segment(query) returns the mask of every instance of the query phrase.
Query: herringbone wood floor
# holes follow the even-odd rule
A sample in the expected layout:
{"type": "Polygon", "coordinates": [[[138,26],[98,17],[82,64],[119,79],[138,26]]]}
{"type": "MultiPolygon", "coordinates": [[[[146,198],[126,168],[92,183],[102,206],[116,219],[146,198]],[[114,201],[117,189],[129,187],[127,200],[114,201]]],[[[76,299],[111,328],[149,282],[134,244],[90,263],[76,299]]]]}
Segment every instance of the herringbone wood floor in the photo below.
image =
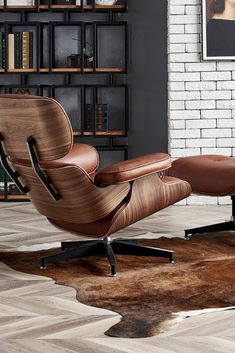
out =
{"type": "MultiPolygon", "coordinates": [[[[75,290],[70,288],[57,285],[51,279],[47,278],[19,273],[9,268],[4,264],[0,264],[0,353],[73,353],[77,352],[86,353],[181,353],[185,352],[190,353],[235,353],[235,311],[217,312],[201,315],[186,319],[164,333],[158,336],[145,339],[118,339],[104,336],[104,331],[120,320],[119,315],[105,310],[89,307],[78,303],[75,298],[75,290]]],[[[78,238],[59,231],[54,228],[27,203],[18,203],[4,204],[0,203],[0,249],[6,251],[10,249],[27,250],[34,250],[48,243],[58,243],[62,240],[78,238]]],[[[121,232],[123,236],[131,237],[146,234],[152,238],[151,232],[160,235],[183,235],[183,228],[216,222],[228,218],[230,214],[229,208],[222,206],[210,206],[190,207],[178,206],[169,208],[121,232]]]]}

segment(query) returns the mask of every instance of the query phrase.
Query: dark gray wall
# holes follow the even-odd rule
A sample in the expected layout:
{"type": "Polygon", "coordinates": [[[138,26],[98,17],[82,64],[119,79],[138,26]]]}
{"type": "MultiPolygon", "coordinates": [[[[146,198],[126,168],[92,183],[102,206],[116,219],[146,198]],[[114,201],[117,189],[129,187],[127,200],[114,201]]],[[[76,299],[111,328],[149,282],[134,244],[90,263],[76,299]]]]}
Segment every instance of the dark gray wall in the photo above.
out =
{"type": "Polygon", "coordinates": [[[168,149],[168,132],[167,109],[167,1],[163,0],[129,0],[129,12],[127,16],[129,24],[129,44],[130,48],[129,53],[129,67],[128,82],[130,86],[130,105],[129,156],[131,157],[156,151],[162,151],[166,152],[168,149]]]}
{"type": "MultiPolygon", "coordinates": [[[[125,20],[129,23],[129,62],[128,75],[115,75],[114,83],[129,83],[130,101],[129,146],[129,157],[135,156],[156,151],[167,151],[168,140],[167,103],[167,1],[161,0],[128,0],[130,11],[126,14],[121,14],[118,19],[125,20]]],[[[101,65],[123,65],[123,38],[116,28],[102,35],[103,40],[98,52],[106,54],[100,60],[101,65]],[[113,62],[106,62],[107,58],[112,58],[113,62]]],[[[79,91],[71,93],[71,88],[66,94],[62,89],[57,91],[57,98],[65,107],[71,119],[75,129],[78,129],[80,124],[79,91]]],[[[122,129],[124,124],[123,119],[123,94],[121,90],[113,105],[115,94],[112,89],[108,92],[104,92],[107,102],[112,102],[112,107],[116,109],[112,116],[112,128],[122,129]]],[[[27,84],[64,84],[63,75],[50,76],[46,75],[29,75],[27,84]]],[[[85,77],[78,75],[73,75],[71,84],[92,83],[108,83],[107,77],[103,75],[89,75],[85,77]]],[[[29,14],[29,21],[63,21],[63,14],[57,13],[29,14]]],[[[71,19],[77,21],[83,20],[88,21],[109,19],[107,14],[72,14],[71,19]]],[[[0,75],[0,85],[11,84],[20,85],[20,75],[0,75]]],[[[125,157],[122,152],[113,153],[108,151],[103,159],[103,165],[125,157]],[[119,156],[111,158],[114,154],[119,156]]],[[[20,14],[0,14],[0,22],[16,20],[20,20],[20,14]]],[[[64,28],[59,39],[63,43],[67,41],[66,33],[64,28]]],[[[76,42],[68,42],[74,54],[76,42]]],[[[44,55],[44,65],[47,66],[47,55],[44,55]]],[[[44,53],[48,51],[47,44],[44,44],[44,53]]],[[[44,32],[44,43],[46,43],[47,32],[44,32]]],[[[62,49],[57,44],[56,53],[62,49]]],[[[96,143],[105,144],[100,138],[96,143]]],[[[119,138],[116,143],[123,143],[119,138]]],[[[86,142],[94,143],[94,139],[86,142]]],[[[69,37],[74,37],[73,33],[69,37]]],[[[61,66],[65,66],[62,61],[61,66]]]]}

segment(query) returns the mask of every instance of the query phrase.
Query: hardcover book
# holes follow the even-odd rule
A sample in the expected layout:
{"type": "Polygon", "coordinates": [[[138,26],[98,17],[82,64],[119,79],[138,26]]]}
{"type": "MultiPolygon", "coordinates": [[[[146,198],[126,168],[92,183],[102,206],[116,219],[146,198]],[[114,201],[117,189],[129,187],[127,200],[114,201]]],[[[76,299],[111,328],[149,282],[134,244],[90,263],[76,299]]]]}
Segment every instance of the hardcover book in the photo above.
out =
{"type": "Polygon", "coordinates": [[[2,39],[2,68],[5,69],[6,67],[6,41],[5,34],[3,34],[2,39]]]}
{"type": "Polygon", "coordinates": [[[5,57],[4,59],[5,53],[5,48],[4,33],[2,32],[0,32],[0,69],[6,68],[5,67],[5,57]]]}
{"type": "Polygon", "coordinates": [[[28,69],[33,67],[33,32],[22,32],[22,68],[24,69],[28,69]]]}
{"type": "Polygon", "coordinates": [[[92,128],[93,124],[92,123],[93,117],[92,108],[92,104],[86,104],[85,115],[84,127],[84,131],[88,131],[89,132],[93,130],[92,128]]]}
{"type": "Polygon", "coordinates": [[[15,47],[14,34],[8,34],[8,68],[11,69],[15,69],[15,47]]]}
{"type": "Polygon", "coordinates": [[[108,105],[106,104],[96,104],[96,131],[108,131],[108,105]]]}
{"type": "Polygon", "coordinates": [[[14,32],[14,37],[15,55],[15,67],[16,69],[20,69],[22,66],[22,47],[21,32],[16,32],[15,34],[14,32]]]}

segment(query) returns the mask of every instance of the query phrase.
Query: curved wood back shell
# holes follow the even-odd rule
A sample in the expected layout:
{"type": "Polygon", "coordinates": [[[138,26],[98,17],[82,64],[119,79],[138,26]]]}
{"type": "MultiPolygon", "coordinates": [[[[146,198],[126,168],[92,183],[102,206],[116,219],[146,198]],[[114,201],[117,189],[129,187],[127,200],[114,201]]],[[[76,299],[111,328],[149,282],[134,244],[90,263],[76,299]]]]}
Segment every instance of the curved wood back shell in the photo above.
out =
{"type": "Polygon", "coordinates": [[[37,142],[37,147],[38,155],[40,160],[54,160],[64,157],[70,150],[72,146],[73,140],[72,128],[66,113],[60,104],[51,98],[35,96],[14,94],[5,95],[3,93],[0,97],[0,131],[4,138],[4,145],[8,156],[23,159],[29,159],[29,154],[27,148],[26,140],[29,136],[33,136],[37,142]]]}
{"type": "Polygon", "coordinates": [[[69,166],[58,168],[45,170],[47,175],[53,183],[53,185],[62,197],[59,201],[54,201],[36,175],[31,167],[21,165],[14,162],[14,166],[22,177],[23,181],[30,190],[30,198],[39,212],[49,218],[57,220],[78,223],[85,223],[94,222],[101,219],[111,213],[123,200],[127,195],[130,189],[130,183],[115,186],[111,186],[104,188],[100,188],[96,186],[85,171],[76,166],[69,166]]]}

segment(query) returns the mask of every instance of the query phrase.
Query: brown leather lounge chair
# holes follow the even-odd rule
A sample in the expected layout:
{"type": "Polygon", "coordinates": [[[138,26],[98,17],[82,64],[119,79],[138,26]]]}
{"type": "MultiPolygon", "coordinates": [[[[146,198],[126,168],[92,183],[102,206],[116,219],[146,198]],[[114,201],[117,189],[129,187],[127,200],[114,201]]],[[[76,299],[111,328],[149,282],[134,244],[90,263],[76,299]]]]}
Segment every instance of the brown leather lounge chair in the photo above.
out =
{"type": "Polygon", "coordinates": [[[173,162],[168,174],[171,176],[181,178],[191,184],[193,193],[201,195],[216,196],[231,196],[232,202],[232,215],[231,220],[224,222],[185,230],[185,238],[187,239],[195,234],[235,230],[235,158],[226,156],[216,155],[197,155],[199,156],[183,157],[173,162]]]}
{"type": "Polygon", "coordinates": [[[41,267],[45,268],[47,264],[65,260],[94,255],[107,255],[111,268],[112,275],[116,274],[116,265],[114,253],[135,255],[164,257],[173,262],[173,252],[169,250],[139,246],[136,241],[126,240],[111,240],[110,235],[127,226],[164,208],[190,195],[191,189],[188,183],[175,178],[164,176],[164,171],[171,167],[170,157],[163,153],[155,153],[113,165],[97,173],[99,159],[96,149],[86,144],[73,144],[73,135],[71,126],[67,115],[60,104],[51,98],[32,96],[8,95],[0,95],[0,114],[1,158],[3,166],[22,192],[27,193],[38,211],[47,218],[54,225],[63,230],[95,240],[62,243],[62,252],[56,255],[41,258],[41,267]]]}

